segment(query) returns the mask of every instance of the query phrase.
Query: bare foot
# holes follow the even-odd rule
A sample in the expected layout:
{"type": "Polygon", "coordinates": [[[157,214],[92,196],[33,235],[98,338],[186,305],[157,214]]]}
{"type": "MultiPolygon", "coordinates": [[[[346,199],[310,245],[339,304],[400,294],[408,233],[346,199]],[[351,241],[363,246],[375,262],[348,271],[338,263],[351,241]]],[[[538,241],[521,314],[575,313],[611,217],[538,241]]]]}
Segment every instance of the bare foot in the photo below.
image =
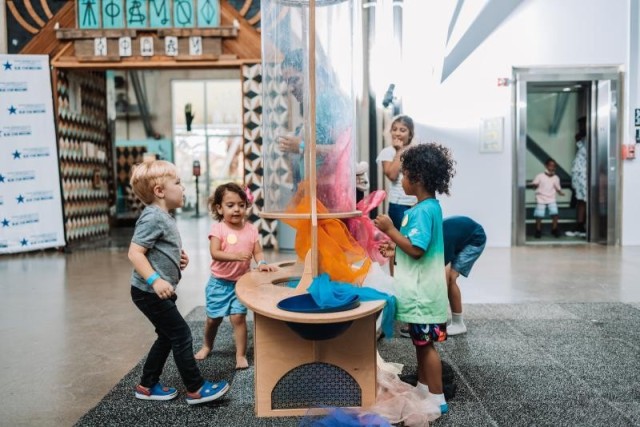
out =
{"type": "Polygon", "coordinates": [[[239,369],[237,370],[243,369],[247,369],[249,366],[247,358],[244,356],[236,356],[236,365],[235,369],[239,369]]]}
{"type": "Polygon", "coordinates": [[[196,360],[203,360],[207,358],[211,352],[211,348],[204,346],[203,346],[194,356],[196,360]]]}

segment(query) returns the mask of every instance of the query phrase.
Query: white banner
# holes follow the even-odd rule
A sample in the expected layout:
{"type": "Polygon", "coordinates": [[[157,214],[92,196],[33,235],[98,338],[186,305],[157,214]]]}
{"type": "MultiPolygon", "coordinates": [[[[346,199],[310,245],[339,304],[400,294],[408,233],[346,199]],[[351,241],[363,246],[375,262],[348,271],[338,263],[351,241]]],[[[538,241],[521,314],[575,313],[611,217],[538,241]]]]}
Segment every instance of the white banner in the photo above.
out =
{"type": "Polygon", "coordinates": [[[53,104],[49,59],[48,55],[0,55],[0,254],[21,252],[65,245],[64,228],[53,104]]]}

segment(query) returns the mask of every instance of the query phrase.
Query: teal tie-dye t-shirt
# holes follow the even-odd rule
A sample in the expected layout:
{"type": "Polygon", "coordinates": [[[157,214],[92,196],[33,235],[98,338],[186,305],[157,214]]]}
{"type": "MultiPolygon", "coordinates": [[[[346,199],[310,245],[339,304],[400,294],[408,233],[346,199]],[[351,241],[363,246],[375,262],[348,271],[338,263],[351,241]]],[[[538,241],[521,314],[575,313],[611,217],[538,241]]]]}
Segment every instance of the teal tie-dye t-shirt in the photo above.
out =
{"type": "Polygon", "coordinates": [[[419,247],[425,251],[420,258],[414,259],[399,248],[396,251],[396,271],[395,275],[397,306],[396,318],[401,321],[409,323],[426,324],[446,323],[448,302],[444,260],[444,250],[442,224],[442,212],[438,199],[430,198],[420,202],[406,212],[403,218],[400,233],[410,239],[413,246],[419,247]]]}

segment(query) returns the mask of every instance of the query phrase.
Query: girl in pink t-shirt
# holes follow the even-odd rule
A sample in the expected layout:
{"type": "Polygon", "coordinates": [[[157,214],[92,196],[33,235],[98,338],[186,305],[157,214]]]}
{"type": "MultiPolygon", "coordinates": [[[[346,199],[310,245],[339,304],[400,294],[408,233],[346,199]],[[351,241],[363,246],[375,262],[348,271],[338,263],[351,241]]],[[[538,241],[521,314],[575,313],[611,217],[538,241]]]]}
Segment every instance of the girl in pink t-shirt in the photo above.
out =
{"type": "Polygon", "coordinates": [[[233,328],[236,347],[236,369],[244,369],[249,366],[246,356],[247,342],[246,307],[236,298],[235,285],[238,279],[250,270],[252,257],[257,263],[259,271],[275,271],[276,267],[266,263],[256,227],[246,221],[246,213],[251,201],[243,188],[234,183],[227,183],[217,187],[213,195],[208,200],[209,211],[220,222],[212,224],[209,236],[211,257],[212,255],[211,276],[206,287],[206,311],[207,317],[202,348],[194,355],[196,359],[203,360],[211,353],[218,328],[225,316],[229,316],[233,328]]]}

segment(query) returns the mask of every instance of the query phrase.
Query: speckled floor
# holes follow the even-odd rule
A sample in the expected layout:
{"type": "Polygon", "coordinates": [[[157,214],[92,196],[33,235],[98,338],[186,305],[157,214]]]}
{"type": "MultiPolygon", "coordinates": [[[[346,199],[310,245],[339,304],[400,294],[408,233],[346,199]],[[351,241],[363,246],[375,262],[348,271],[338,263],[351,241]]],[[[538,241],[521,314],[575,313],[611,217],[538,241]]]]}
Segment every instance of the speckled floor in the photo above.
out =
{"type": "MultiPolygon", "coordinates": [[[[585,244],[486,249],[469,278],[460,281],[470,332],[465,336],[455,337],[442,345],[443,357],[451,359],[462,382],[448,418],[437,421],[440,425],[525,425],[518,421],[520,415],[535,416],[536,425],[640,425],[639,352],[640,268],[640,247],[609,247],[585,244]],[[574,404],[570,407],[555,403],[560,397],[574,404]],[[474,423],[468,424],[461,417],[473,414],[474,423]],[[581,304],[577,303],[631,303],[627,304],[581,304]]],[[[115,234],[111,245],[68,253],[46,252],[2,257],[0,261],[0,288],[3,292],[3,308],[0,312],[0,336],[3,342],[1,357],[0,425],[49,426],[72,425],[106,396],[142,360],[154,338],[147,321],[130,301],[128,284],[131,268],[126,255],[127,244],[126,229],[115,234]]],[[[208,219],[179,218],[184,247],[192,259],[178,290],[178,306],[185,315],[202,304],[209,261],[207,239],[208,219]]],[[[270,261],[293,259],[293,254],[267,252],[270,261]]]]}

